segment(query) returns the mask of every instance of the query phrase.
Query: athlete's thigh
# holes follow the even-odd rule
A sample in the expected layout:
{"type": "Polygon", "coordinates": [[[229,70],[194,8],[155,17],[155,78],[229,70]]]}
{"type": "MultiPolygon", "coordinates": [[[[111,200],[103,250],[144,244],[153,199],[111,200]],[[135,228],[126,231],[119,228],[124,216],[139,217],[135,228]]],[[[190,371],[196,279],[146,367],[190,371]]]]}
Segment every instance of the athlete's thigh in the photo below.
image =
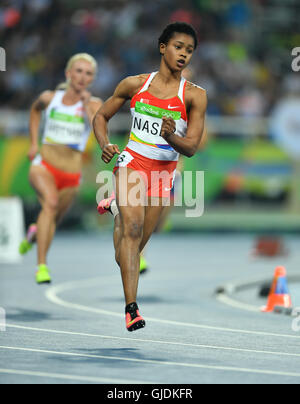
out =
{"type": "Polygon", "coordinates": [[[169,202],[164,198],[157,198],[157,204],[153,204],[153,198],[149,198],[149,203],[145,211],[145,216],[143,232],[143,238],[140,247],[141,252],[149,240],[152,234],[156,228],[162,214],[165,208],[165,203],[169,202]],[[159,205],[157,206],[154,205],[159,205]]]}
{"type": "Polygon", "coordinates": [[[59,195],[58,210],[57,217],[57,221],[60,221],[71,206],[78,193],[79,189],[79,187],[69,187],[59,191],[58,197],[59,195]]]}
{"type": "Polygon", "coordinates": [[[146,189],[143,180],[137,171],[129,168],[122,167],[118,169],[115,175],[116,181],[116,199],[120,215],[121,223],[123,227],[127,226],[133,222],[141,226],[144,222],[146,199],[146,189]]]}
{"type": "Polygon", "coordinates": [[[51,198],[56,199],[58,196],[58,191],[56,185],[55,180],[51,173],[43,166],[31,166],[29,173],[29,179],[30,183],[34,189],[37,193],[40,202],[42,205],[44,201],[51,198]]]}
{"type": "Polygon", "coordinates": [[[121,206],[132,207],[141,206],[145,207],[147,203],[147,199],[146,195],[147,189],[147,184],[145,184],[145,179],[140,175],[144,174],[140,172],[131,168],[124,167],[120,167],[115,174],[116,184],[116,199],[118,206],[123,207],[121,206]]]}

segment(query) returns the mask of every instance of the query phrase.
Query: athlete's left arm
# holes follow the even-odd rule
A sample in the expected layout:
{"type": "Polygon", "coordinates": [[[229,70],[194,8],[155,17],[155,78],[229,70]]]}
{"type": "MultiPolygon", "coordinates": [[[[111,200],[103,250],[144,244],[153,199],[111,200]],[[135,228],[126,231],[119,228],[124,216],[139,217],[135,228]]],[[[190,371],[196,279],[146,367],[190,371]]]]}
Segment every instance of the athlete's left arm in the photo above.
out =
{"type": "Polygon", "coordinates": [[[207,105],[207,100],[206,91],[198,87],[194,87],[190,92],[187,108],[188,114],[188,125],[186,137],[183,138],[175,134],[175,121],[170,118],[163,118],[163,122],[161,135],[177,152],[191,158],[197,151],[204,132],[205,120],[205,116],[207,105]]]}

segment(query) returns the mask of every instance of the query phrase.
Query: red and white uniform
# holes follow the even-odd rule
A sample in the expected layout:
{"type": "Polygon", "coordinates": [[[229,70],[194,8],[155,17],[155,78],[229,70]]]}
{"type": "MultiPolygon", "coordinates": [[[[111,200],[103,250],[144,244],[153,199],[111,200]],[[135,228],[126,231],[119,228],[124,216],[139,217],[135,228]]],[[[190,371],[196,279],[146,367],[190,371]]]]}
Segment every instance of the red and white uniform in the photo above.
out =
{"type": "MultiPolygon", "coordinates": [[[[63,145],[79,151],[84,152],[91,130],[87,115],[84,109],[83,103],[80,99],[75,105],[67,105],[63,104],[63,100],[66,90],[57,90],[52,100],[45,112],[45,124],[42,143],[54,146],[63,145]]],[[[60,170],[42,159],[41,155],[37,154],[31,165],[44,167],[53,175],[58,191],[70,187],[79,187],[81,179],[81,173],[69,173],[60,170]]]]}
{"type": "Polygon", "coordinates": [[[120,167],[127,167],[142,172],[144,177],[147,177],[148,196],[161,197],[169,197],[173,184],[179,153],[170,146],[165,139],[160,136],[163,116],[173,118],[176,124],[175,134],[184,138],[187,130],[187,115],[185,105],[185,98],[186,80],[181,78],[177,95],[169,99],[160,99],[152,95],[148,90],[151,83],[157,72],[150,74],[142,87],[136,95],[132,98],[131,103],[132,125],[129,142],[125,150],[119,155],[114,172],[120,167]],[[158,177],[163,178],[163,180],[158,180],[158,177]]]}

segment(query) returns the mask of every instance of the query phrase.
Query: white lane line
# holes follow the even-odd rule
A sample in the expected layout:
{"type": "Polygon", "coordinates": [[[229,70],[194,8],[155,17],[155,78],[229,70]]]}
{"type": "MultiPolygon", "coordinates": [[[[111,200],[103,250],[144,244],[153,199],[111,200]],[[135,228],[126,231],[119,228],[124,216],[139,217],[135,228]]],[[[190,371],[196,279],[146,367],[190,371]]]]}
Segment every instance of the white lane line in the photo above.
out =
{"type": "Polygon", "coordinates": [[[244,373],[260,374],[278,376],[284,376],[291,377],[300,378],[300,373],[292,372],[288,372],[276,371],[265,369],[266,370],[261,369],[243,368],[227,366],[222,366],[204,365],[196,363],[187,363],[152,360],[140,359],[119,357],[98,355],[87,354],[83,354],[67,352],[63,352],[44,350],[28,348],[12,347],[6,346],[0,346],[0,349],[7,350],[13,350],[27,352],[44,353],[54,355],[76,357],[99,359],[103,359],[107,360],[129,362],[145,364],[170,366],[175,367],[173,366],[192,368],[196,368],[210,370],[216,370],[233,372],[244,373]]]}
{"type": "Polygon", "coordinates": [[[251,312],[256,312],[256,313],[260,312],[260,308],[256,306],[247,304],[239,301],[232,298],[227,295],[223,294],[218,294],[216,297],[216,299],[222,303],[226,304],[232,307],[244,310],[251,312]]]}
{"type": "MultiPolygon", "coordinates": [[[[66,291],[84,288],[94,286],[97,281],[102,282],[102,279],[99,277],[88,280],[84,282],[80,281],[69,282],[52,287],[46,290],[45,295],[48,300],[57,305],[75,310],[77,310],[99,314],[124,318],[123,314],[105,310],[98,308],[72,303],[64,300],[58,297],[57,295],[66,291]]],[[[162,320],[160,319],[147,317],[146,320],[158,323],[182,327],[198,328],[216,331],[220,331],[243,334],[275,337],[282,338],[300,339],[300,335],[282,334],[272,333],[260,331],[254,331],[212,326],[169,320],[162,320]]]]}
{"type": "Polygon", "coordinates": [[[55,334],[70,335],[88,337],[104,339],[130,342],[135,344],[139,342],[144,343],[159,344],[171,346],[179,346],[191,348],[209,349],[216,350],[232,351],[258,354],[262,354],[279,356],[300,357],[300,353],[277,352],[271,351],[261,350],[257,350],[242,348],[229,347],[210,345],[198,344],[184,343],[180,342],[168,341],[145,339],[141,339],[121,337],[112,336],[95,334],[84,333],[45,329],[22,326],[17,325],[7,324],[7,328],[25,329],[30,331],[51,333],[55,334]]]}
{"type": "MultiPolygon", "coordinates": [[[[25,376],[38,377],[56,379],[67,380],[87,382],[95,383],[120,384],[149,384],[149,382],[144,382],[128,380],[120,379],[101,378],[97,377],[82,376],[66,374],[56,373],[52,373],[36,371],[30,371],[11,369],[5,369],[0,368],[0,374],[7,374],[25,376]]],[[[153,384],[155,383],[150,383],[153,384]]]]}

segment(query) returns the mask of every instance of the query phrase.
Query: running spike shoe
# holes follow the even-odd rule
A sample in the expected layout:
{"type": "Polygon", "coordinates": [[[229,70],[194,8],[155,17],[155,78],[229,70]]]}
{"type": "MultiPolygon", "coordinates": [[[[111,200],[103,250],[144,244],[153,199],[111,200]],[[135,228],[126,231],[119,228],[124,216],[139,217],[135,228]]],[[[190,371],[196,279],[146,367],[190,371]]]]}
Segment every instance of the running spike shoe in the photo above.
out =
{"type": "Polygon", "coordinates": [[[125,310],[126,320],[126,327],[129,332],[131,332],[145,327],[146,324],[144,319],[140,316],[138,305],[134,302],[126,306],[125,310]]]}
{"type": "Polygon", "coordinates": [[[140,257],[140,274],[144,274],[147,270],[148,272],[148,264],[144,256],[142,254],[140,257]]]}
{"type": "Polygon", "coordinates": [[[100,202],[97,208],[98,213],[101,215],[106,214],[104,213],[110,212],[112,215],[113,213],[111,210],[111,205],[114,200],[115,200],[115,196],[114,191],[110,197],[111,198],[104,199],[101,201],[100,202]]]}
{"type": "Polygon", "coordinates": [[[31,224],[28,229],[26,236],[26,237],[20,244],[19,248],[19,252],[21,255],[25,255],[27,252],[31,250],[34,242],[35,242],[37,230],[37,225],[35,224],[31,224]]]}
{"type": "Polygon", "coordinates": [[[43,264],[42,264],[38,266],[38,269],[36,273],[36,280],[37,284],[40,284],[51,283],[51,279],[47,265],[43,264]]]}

